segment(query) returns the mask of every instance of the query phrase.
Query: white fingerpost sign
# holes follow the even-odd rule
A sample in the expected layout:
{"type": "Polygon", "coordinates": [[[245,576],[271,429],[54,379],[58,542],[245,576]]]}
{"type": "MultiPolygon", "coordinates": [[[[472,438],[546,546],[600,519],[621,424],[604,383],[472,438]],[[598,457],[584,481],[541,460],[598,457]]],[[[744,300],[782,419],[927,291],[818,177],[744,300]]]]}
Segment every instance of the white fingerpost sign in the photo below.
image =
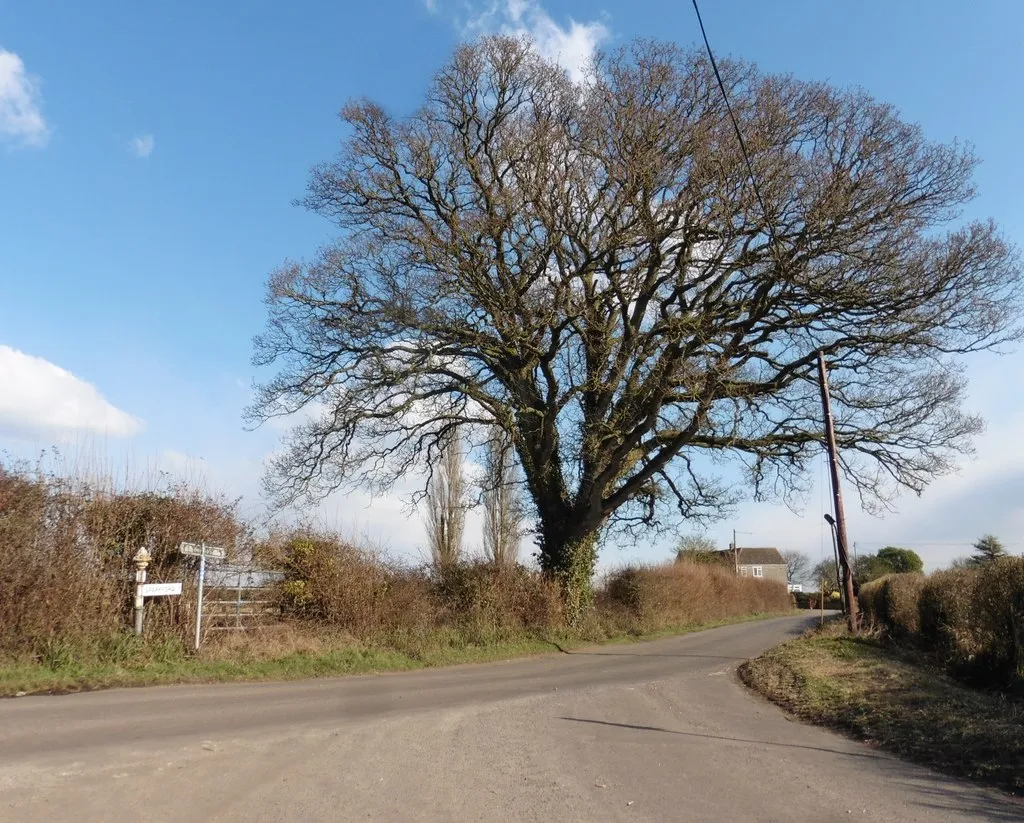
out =
{"type": "Polygon", "coordinates": [[[146,548],[142,546],[133,558],[133,564],[135,568],[134,626],[135,634],[141,635],[143,630],[144,610],[144,601],[146,597],[173,596],[181,596],[182,588],[182,583],[146,583],[147,575],[147,569],[152,559],[146,548]]]}
{"type": "Polygon", "coordinates": [[[179,546],[179,553],[190,556],[203,557],[211,559],[226,559],[226,549],[221,547],[211,546],[204,543],[195,544],[186,542],[182,542],[179,546]]]}
{"type": "Polygon", "coordinates": [[[206,563],[207,559],[214,560],[222,560],[226,558],[227,553],[225,548],[207,545],[204,541],[198,544],[183,542],[179,545],[179,553],[188,556],[195,556],[199,558],[199,564],[197,594],[197,607],[194,644],[195,651],[199,650],[201,643],[201,636],[203,597],[206,563]]]}
{"type": "Polygon", "coordinates": [[[142,597],[179,596],[182,592],[182,583],[178,582],[176,583],[156,583],[142,584],[140,587],[142,597]]]}

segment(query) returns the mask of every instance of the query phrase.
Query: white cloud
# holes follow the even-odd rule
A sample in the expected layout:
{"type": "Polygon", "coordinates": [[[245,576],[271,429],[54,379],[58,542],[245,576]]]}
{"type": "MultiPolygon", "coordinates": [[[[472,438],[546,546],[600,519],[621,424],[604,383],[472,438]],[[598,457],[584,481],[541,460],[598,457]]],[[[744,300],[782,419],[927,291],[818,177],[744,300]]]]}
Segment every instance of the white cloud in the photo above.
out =
{"type": "Polygon", "coordinates": [[[87,432],[113,437],[131,437],[142,430],[143,422],[110,404],[94,386],[80,379],[70,372],[42,358],[29,355],[8,346],[0,345],[0,432],[15,434],[55,434],[59,436],[87,432]]]}
{"type": "Polygon", "coordinates": [[[157,465],[160,469],[182,477],[201,473],[204,461],[202,457],[196,457],[190,454],[170,448],[161,450],[157,459],[157,465]]]}
{"type": "Polygon", "coordinates": [[[139,157],[144,158],[149,157],[155,147],[155,137],[151,134],[147,134],[134,137],[130,144],[133,152],[139,157]]]}
{"type": "Polygon", "coordinates": [[[566,26],[561,25],[535,0],[494,0],[484,8],[476,10],[461,26],[462,34],[470,38],[484,34],[498,32],[511,35],[529,37],[538,53],[564,67],[575,81],[580,82],[585,78],[588,66],[598,47],[611,34],[605,24],[599,21],[579,22],[570,18],[566,26]]]}
{"type": "Polygon", "coordinates": [[[15,53],[0,49],[0,140],[27,146],[43,146],[48,139],[49,129],[41,111],[41,99],[38,80],[26,72],[22,59],[15,53]]]}
{"type": "Polygon", "coordinates": [[[423,0],[424,4],[426,8],[430,13],[435,14],[439,12],[438,0],[423,0]]]}

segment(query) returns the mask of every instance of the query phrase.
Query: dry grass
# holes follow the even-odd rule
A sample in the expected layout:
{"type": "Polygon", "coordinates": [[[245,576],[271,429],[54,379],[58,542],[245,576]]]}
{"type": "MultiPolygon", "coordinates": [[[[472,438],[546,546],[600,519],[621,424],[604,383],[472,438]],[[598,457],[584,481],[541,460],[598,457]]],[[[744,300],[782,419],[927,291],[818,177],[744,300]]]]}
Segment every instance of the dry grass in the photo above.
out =
{"type": "Polygon", "coordinates": [[[1024,702],[999,693],[975,690],[930,667],[925,659],[884,646],[878,639],[848,637],[841,624],[830,624],[822,633],[814,633],[771,650],[740,668],[745,683],[804,720],[851,733],[865,742],[948,774],[969,778],[1024,795],[1024,702]]]}

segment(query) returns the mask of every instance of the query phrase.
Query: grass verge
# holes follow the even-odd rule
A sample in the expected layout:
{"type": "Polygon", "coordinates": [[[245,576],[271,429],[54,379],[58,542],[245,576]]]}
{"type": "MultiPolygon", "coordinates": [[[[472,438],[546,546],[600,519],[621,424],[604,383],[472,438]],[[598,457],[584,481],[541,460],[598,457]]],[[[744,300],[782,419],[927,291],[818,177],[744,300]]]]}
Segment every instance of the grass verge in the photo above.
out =
{"type": "Polygon", "coordinates": [[[869,744],[950,775],[969,778],[1018,794],[1024,794],[1024,702],[996,692],[978,691],[953,680],[917,656],[883,644],[874,638],[851,638],[840,625],[833,624],[775,648],[742,666],[739,673],[747,685],[804,720],[850,733],[869,744]]]}
{"type": "MultiPolygon", "coordinates": [[[[553,637],[549,640],[526,637],[518,640],[485,645],[431,646],[420,652],[412,653],[377,647],[353,645],[292,651],[274,656],[253,656],[243,651],[221,657],[191,657],[120,664],[86,664],[68,663],[52,667],[35,664],[0,663],[0,696],[8,697],[25,694],[63,694],[96,689],[171,684],[282,680],[402,671],[463,664],[489,662],[558,653],[558,649],[574,649],[594,644],[574,638],[553,637]]],[[[781,616],[777,614],[756,614],[702,623],[681,625],[640,635],[622,634],[603,639],[602,644],[641,642],[723,626],[781,616]]]]}

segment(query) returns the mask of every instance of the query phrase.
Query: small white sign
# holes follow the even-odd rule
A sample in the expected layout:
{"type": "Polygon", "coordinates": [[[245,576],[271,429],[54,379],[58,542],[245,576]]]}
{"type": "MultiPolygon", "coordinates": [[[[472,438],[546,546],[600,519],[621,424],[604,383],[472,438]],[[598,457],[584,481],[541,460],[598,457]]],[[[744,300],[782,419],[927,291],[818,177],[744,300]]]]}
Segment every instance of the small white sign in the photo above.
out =
{"type": "Polygon", "coordinates": [[[179,551],[181,554],[200,557],[204,556],[209,559],[222,559],[226,558],[226,550],[225,548],[201,544],[182,542],[179,546],[179,551]]]}
{"type": "Polygon", "coordinates": [[[173,596],[181,595],[182,591],[182,583],[179,582],[175,583],[156,583],[144,584],[140,586],[140,594],[144,597],[173,596]]]}

